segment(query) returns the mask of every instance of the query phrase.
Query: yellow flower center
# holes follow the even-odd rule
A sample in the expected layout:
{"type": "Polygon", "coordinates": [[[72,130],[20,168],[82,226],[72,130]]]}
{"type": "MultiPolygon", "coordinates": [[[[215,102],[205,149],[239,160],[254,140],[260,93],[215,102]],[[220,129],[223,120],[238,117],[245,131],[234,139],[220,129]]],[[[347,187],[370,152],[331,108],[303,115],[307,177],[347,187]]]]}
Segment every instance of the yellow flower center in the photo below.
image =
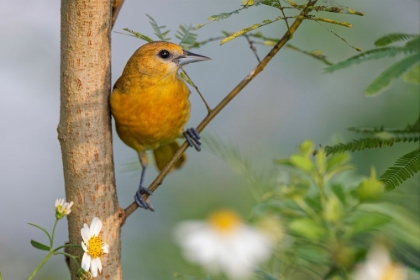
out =
{"type": "Polygon", "coordinates": [[[64,214],[65,214],[66,210],[64,208],[64,211],[62,205],[58,205],[57,208],[57,212],[64,214]]]}
{"type": "Polygon", "coordinates": [[[241,223],[241,219],[240,218],[235,212],[228,210],[222,210],[215,212],[210,216],[209,221],[212,227],[216,229],[218,231],[224,233],[230,232],[234,230],[239,227],[241,223]]]}
{"type": "Polygon", "coordinates": [[[87,252],[92,258],[96,258],[101,256],[102,254],[102,246],[103,242],[102,239],[97,236],[93,236],[88,240],[87,249],[88,247],[88,252],[87,252]]]}

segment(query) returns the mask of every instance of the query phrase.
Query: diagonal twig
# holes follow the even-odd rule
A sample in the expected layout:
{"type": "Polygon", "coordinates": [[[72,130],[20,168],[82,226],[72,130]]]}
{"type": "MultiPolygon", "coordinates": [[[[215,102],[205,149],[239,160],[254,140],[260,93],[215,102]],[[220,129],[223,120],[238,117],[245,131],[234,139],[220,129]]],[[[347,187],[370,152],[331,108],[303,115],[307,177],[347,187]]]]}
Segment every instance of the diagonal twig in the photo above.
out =
{"type": "MultiPolygon", "coordinates": [[[[287,42],[291,37],[291,36],[297,29],[305,18],[307,12],[310,11],[309,7],[315,5],[318,0],[310,0],[304,10],[300,12],[301,17],[297,18],[290,27],[289,29],[259,64],[220,102],[202,121],[197,127],[196,129],[199,133],[205,128],[234,97],[251,81],[261,72],[268,63],[287,42]]],[[[167,164],[158,175],[148,188],[153,193],[162,183],[164,179],[171,170],[174,164],[186,150],[189,144],[185,141],[167,164]]],[[[132,214],[138,207],[137,203],[134,202],[128,206],[121,215],[121,220],[123,224],[126,218],[132,214]]],[[[148,202],[148,195],[144,193],[143,198],[148,202]]]]}

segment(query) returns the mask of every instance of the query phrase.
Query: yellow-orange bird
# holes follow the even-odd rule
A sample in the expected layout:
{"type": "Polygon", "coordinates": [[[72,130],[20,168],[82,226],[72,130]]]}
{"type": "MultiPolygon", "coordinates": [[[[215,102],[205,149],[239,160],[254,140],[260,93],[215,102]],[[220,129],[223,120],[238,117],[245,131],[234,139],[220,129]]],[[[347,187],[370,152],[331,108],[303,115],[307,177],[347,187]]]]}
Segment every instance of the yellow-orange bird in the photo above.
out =
{"type": "MultiPolygon", "coordinates": [[[[137,49],[128,61],[120,78],[116,81],[110,99],[111,111],[115,119],[117,133],[123,142],[137,152],[142,168],[139,188],[135,196],[135,200],[139,206],[147,209],[151,206],[142,199],[142,193],[150,193],[143,185],[144,174],[148,163],[147,150],[153,150],[156,164],[159,169],[163,168],[179,147],[176,138],[183,135],[187,140],[190,146],[194,146],[199,152],[201,143],[199,136],[195,129],[191,128],[184,131],[184,126],[188,120],[190,115],[189,89],[183,80],[178,76],[177,72],[180,66],[194,62],[209,60],[210,58],[186,51],[174,43],[158,41],[145,44],[137,49]]],[[[176,163],[175,167],[179,168],[185,160],[185,156],[176,163]]]]}

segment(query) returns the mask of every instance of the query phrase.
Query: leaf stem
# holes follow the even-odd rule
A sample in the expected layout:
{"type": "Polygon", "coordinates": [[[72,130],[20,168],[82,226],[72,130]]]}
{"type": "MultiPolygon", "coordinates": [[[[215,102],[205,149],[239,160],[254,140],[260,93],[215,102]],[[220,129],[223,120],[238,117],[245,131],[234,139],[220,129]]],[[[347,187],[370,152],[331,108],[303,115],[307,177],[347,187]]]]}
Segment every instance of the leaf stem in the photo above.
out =
{"type": "Polygon", "coordinates": [[[35,269],[27,279],[27,280],[31,280],[36,274],[43,266],[54,253],[53,251],[50,251],[41,262],[35,269]]]}

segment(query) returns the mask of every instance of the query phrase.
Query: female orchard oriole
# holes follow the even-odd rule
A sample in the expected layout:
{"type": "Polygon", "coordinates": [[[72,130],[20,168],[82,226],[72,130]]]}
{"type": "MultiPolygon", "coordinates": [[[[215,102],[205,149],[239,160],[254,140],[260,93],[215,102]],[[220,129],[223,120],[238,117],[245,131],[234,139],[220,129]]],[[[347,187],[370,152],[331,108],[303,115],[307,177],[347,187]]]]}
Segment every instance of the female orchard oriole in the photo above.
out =
{"type": "MultiPolygon", "coordinates": [[[[198,133],[192,128],[183,132],[183,128],[190,116],[189,90],[186,84],[177,74],[178,69],[183,65],[194,62],[209,60],[210,58],[192,53],[184,50],[179,46],[173,43],[160,41],[146,44],[137,49],[128,61],[120,78],[116,81],[110,99],[111,112],[115,120],[117,133],[123,142],[137,152],[142,169],[139,188],[135,195],[135,200],[138,205],[146,209],[150,208],[149,204],[143,200],[142,193],[150,193],[147,188],[143,188],[143,181],[146,168],[148,164],[147,150],[153,150],[156,164],[158,169],[162,169],[175,153],[179,146],[175,139],[183,134],[190,145],[195,147],[199,152],[201,143],[198,133]]],[[[185,160],[185,155],[175,165],[176,169],[180,167],[185,160]]]]}

